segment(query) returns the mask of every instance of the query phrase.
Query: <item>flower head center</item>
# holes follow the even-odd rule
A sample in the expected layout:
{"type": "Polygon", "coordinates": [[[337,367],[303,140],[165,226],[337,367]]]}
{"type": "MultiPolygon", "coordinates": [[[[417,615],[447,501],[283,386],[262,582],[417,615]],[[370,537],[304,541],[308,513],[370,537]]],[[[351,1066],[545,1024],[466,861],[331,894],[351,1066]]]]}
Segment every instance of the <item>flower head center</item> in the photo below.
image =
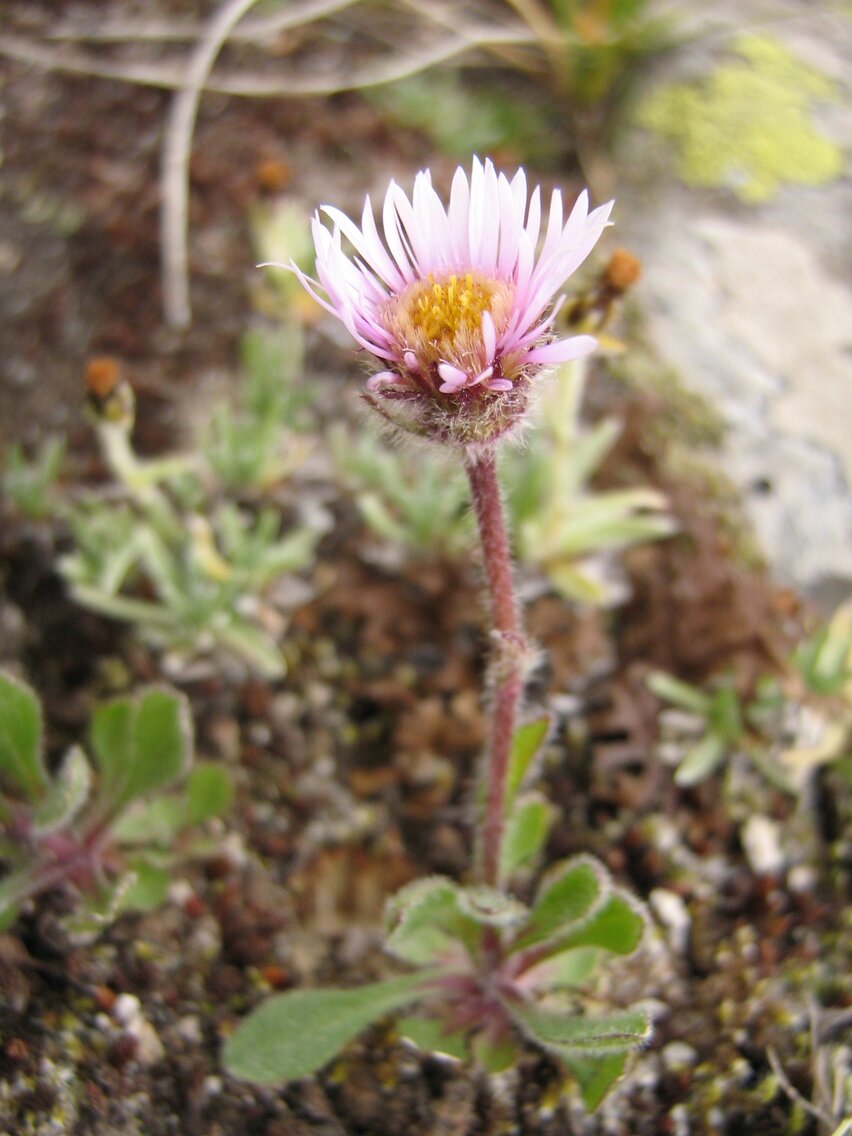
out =
{"type": "Polygon", "coordinates": [[[494,283],[475,279],[471,272],[461,276],[453,274],[441,283],[432,276],[414,286],[413,293],[409,300],[409,314],[414,328],[423,336],[436,342],[456,342],[460,332],[466,334],[480,328],[484,311],[490,309],[494,283]]]}
{"type": "Polygon", "coordinates": [[[431,273],[425,278],[410,285],[390,302],[387,314],[389,322],[401,346],[414,352],[422,364],[430,365],[442,360],[456,361],[481,351],[483,313],[490,313],[496,329],[500,330],[507,322],[511,300],[510,287],[503,282],[472,271],[437,278],[431,273]]]}

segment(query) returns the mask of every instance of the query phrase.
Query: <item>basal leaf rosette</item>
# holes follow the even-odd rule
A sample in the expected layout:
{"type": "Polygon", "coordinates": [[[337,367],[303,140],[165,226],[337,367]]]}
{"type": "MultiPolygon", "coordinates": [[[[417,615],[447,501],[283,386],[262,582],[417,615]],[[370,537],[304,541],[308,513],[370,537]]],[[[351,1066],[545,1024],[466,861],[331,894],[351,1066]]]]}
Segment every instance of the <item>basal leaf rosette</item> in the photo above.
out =
{"type": "Polygon", "coordinates": [[[325,204],[320,210],[332,224],[329,230],[319,214],[313,219],[317,280],[307,277],[294,262],[289,266],[318,303],[340,320],[355,340],[384,368],[367,380],[367,398],[371,405],[403,429],[436,441],[463,447],[490,444],[513,427],[525,412],[533,379],[543,368],[588,354],[597,344],[591,335],[557,338],[552,329],[563,284],[588,256],[607,224],[612,202],[590,211],[587,192],[581,193],[566,219],[560,191],[552,193],[547,221],[543,224],[540,188],[529,192],[523,168],[510,178],[474,158],[470,175],[457,168],[446,209],[433,187],[428,170],[417,174],[411,198],[393,181],[384,196],[380,231],[368,196],[359,226],[339,209],[325,204]]]}
{"type": "Polygon", "coordinates": [[[192,722],[187,697],[166,687],[152,686],[133,695],[114,698],[96,708],[91,723],[91,761],[82,746],[73,746],[53,770],[44,763],[42,712],[36,693],[15,677],[0,671],[0,931],[12,925],[23,909],[45,893],[62,889],[73,901],[72,910],[61,919],[66,933],[79,943],[89,941],[123,910],[148,910],[165,900],[179,837],[188,829],[224,811],[232,798],[230,780],[222,769],[206,763],[193,768],[192,722]]]}
{"type": "Polygon", "coordinates": [[[386,949],[398,959],[433,971],[421,997],[421,1013],[400,1023],[400,1032],[417,1044],[458,1057],[473,1058],[494,1073],[516,1062],[525,1043],[543,1048],[571,1069],[590,1108],[621,1072],[625,1053],[643,1043],[649,1035],[649,1020],[640,1008],[593,1013],[586,1012],[597,967],[608,956],[629,956],[639,947],[646,928],[645,912],[629,894],[616,886],[602,865],[592,857],[580,856],[554,866],[544,877],[529,908],[499,889],[463,885],[440,876],[418,881],[399,892],[388,905],[386,949]]]}
{"type": "Polygon", "coordinates": [[[649,1022],[640,1007],[588,1013],[590,977],[599,960],[607,954],[628,955],[638,947],[645,929],[645,916],[637,903],[615,886],[599,862],[582,856],[555,866],[545,877],[530,907],[499,888],[479,884],[467,885],[439,876],[418,880],[401,889],[387,904],[385,945],[388,953],[412,969],[410,973],[351,990],[296,990],[275,996],[244,1018],[226,1044],[223,1059],[228,1073],[264,1084],[279,1084],[316,1073],[372,1022],[403,1010],[408,1014],[396,1023],[401,1036],[421,1048],[462,1060],[472,1060],[493,1074],[520,1062],[522,1051],[531,1045],[547,1052],[572,1072],[587,1107],[594,1108],[623,1069],[625,1055],[648,1039],[649,1022]]]}

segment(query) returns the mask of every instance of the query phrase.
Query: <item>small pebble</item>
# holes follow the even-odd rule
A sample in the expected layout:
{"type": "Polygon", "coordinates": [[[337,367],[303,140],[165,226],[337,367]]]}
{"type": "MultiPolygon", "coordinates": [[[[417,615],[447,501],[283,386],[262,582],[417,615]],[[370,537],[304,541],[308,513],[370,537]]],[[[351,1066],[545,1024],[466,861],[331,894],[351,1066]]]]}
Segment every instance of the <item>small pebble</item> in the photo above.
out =
{"type": "Polygon", "coordinates": [[[661,1053],[663,1064],[668,1071],[673,1072],[694,1067],[698,1059],[697,1051],[685,1042],[673,1041],[665,1046],[661,1053]]]}
{"type": "Polygon", "coordinates": [[[666,929],[669,942],[673,950],[680,954],[686,953],[688,946],[691,929],[691,918],[684,900],[675,892],[662,888],[657,888],[650,893],[649,900],[653,912],[666,929]]]}
{"type": "Polygon", "coordinates": [[[690,1136],[691,1131],[688,1111],[685,1105],[681,1104],[672,1108],[669,1113],[669,1119],[672,1125],[672,1132],[673,1136],[690,1136]]]}
{"type": "Polygon", "coordinates": [[[131,1057],[145,1067],[153,1064],[165,1057],[165,1050],[156,1031],[143,1015],[140,999],[136,996],[128,993],[123,993],[116,998],[112,1013],[114,1020],[124,1027],[124,1035],[135,1043],[135,1049],[131,1057]]]}
{"type": "Polygon", "coordinates": [[[780,875],[786,867],[786,857],[782,846],[780,825],[768,817],[758,814],[750,817],[742,828],[741,841],[746,857],[753,872],[757,875],[780,875]]]}
{"type": "Polygon", "coordinates": [[[184,906],[189,899],[193,897],[194,891],[190,883],[184,879],[176,879],[169,884],[168,891],[168,897],[169,901],[177,906],[184,906]]]}
{"type": "Polygon", "coordinates": [[[201,1044],[203,1040],[203,1033],[200,1020],[197,1015],[188,1015],[178,1020],[175,1027],[176,1031],[180,1037],[190,1045],[197,1046],[201,1044]]]}
{"type": "Polygon", "coordinates": [[[201,962],[217,958],[222,950],[222,939],[221,928],[218,921],[212,916],[203,916],[198,919],[186,944],[186,952],[189,957],[197,962],[201,962]]]}
{"type": "Polygon", "coordinates": [[[208,1075],[203,1082],[203,1089],[205,1097],[210,1098],[220,1095],[223,1088],[223,1082],[221,1077],[214,1075],[208,1075]]]}
{"type": "Polygon", "coordinates": [[[116,1021],[123,1025],[128,1025],[134,1020],[141,1016],[141,1003],[138,997],[132,994],[126,993],[119,994],[114,1003],[112,1011],[113,1016],[116,1021]]]}
{"type": "Polygon", "coordinates": [[[135,1037],[137,1044],[136,1060],[143,1066],[149,1066],[161,1060],[165,1055],[165,1049],[155,1029],[147,1019],[141,1017],[128,1026],[128,1032],[135,1037]]]}
{"type": "Polygon", "coordinates": [[[799,893],[805,893],[814,891],[817,885],[818,879],[817,873],[808,865],[800,864],[792,867],[789,872],[787,882],[791,891],[799,893]]]}

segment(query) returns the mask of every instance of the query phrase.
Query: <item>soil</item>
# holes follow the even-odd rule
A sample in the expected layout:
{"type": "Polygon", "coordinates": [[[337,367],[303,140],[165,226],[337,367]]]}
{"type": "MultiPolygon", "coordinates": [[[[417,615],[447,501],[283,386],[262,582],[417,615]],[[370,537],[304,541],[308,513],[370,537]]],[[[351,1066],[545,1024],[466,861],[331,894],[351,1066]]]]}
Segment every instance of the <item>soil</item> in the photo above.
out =
{"type": "MultiPolygon", "coordinates": [[[[589,850],[660,915],[660,892],[689,917],[688,934],[660,919],[652,945],[617,971],[616,1002],[652,1001],[655,1035],[597,1114],[587,1117],[559,1067],[531,1049],[521,1068],[496,1079],[404,1045],[389,1022],[365,1034],[319,1077],[274,1091],[226,1077],[219,1064],[220,1042],[266,993],[299,985],[349,985],[391,974],[379,933],[383,903],[402,883],[431,872],[463,877],[471,856],[468,802],[486,726],[482,698],[487,642],[475,558],[381,560],[347,493],[330,482],[324,489],[337,523],[320,548],[312,599],[297,610],[287,636],[288,676],[276,684],[208,666],[170,677],[191,699],[198,755],[227,764],[237,788],[234,806],[213,831],[219,851],[181,864],[167,905],[147,915],[123,916],[93,943],[75,944],[62,929],[63,894],[47,896],[0,939],[0,1133],[4,1136],[308,1136],[446,1136],[682,1133],[767,1136],[828,1131],[779,1086],[768,1057],[774,1050],[794,1089],[807,1100],[818,1099],[818,1058],[810,1043],[809,1004],[817,1005],[826,1047],[851,1004],[844,902],[849,880],[835,852],[849,808],[842,781],[826,768],[797,802],[740,767],[737,805],[718,776],[691,790],[678,789],[656,751],[659,705],[644,680],[653,665],[695,682],[731,668],[744,691],[778,665],[810,616],[797,599],[739,556],[723,511],[702,482],[674,477],[650,425],[660,409],[652,396],[627,389],[599,365],[589,413],[618,413],[627,425],[603,482],[657,484],[669,493],[682,529],[673,539],[638,549],[626,557],[631,599],[613,614],[573,608],[525,570],[526,623],[545,659],[528,694],[529,708],[547,707],[559,721],[544,769],[547,791],[562,812],[548,845],[547,861],[589,850]],[[782,825],[792,870],[763,876],[752,870],[741,841],[743,800],[782,825]],[[148,1029],[129,1030],[127,994],[135,997],[148,1029]]],[[[365,162],[396,174],[425,163],[423,138],[390,127],[355,95],[310,103],[204,98],[192,163],[192,326],[182,334],[163,329],[158,285],[157,168],[167,96],[155,90],[3,64],[6,125],[0,181],[0,306],[6,331],[0,370],[0,438],[31,444],[57,429],[68,437],[75,477],[88,482],[102,473],[82,403],[82,375],[93,355],[112,355],[137,390],[139,450],[161,452],[185,434],[186,411],[214,374],[237,374],[237,340],[253,317],[249,210],[275,183],[307,201],[358,198],[365,162]]],[[[60,523],[27,521],[0,504],[0,658],[38,689],[46,709],[49,758],[81,739],[98,698],[161,678],[164,662],[125,629],[73,605],[55,569],[56,554],[69,540],[60,523]]],[[[13,1],[5,6],[10,29],[37,37],[62,5],[13,1]]],[[[330,352],[316,337],[312,358],[319,371],[330,352]]],[[[451,163],[436,156],[436,179],[445,182],[451,163]]],[[[169,7],[175,15],[198,9],[187,1],[169,7]]]]}

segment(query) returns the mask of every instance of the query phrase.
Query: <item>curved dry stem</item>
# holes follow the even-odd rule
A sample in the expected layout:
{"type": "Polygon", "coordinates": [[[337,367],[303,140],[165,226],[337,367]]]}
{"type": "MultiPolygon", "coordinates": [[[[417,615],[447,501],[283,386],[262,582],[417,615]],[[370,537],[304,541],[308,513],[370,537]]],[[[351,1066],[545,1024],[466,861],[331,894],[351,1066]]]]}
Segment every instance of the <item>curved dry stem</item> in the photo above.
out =
{"type": "MultiPolygon", "coordinates": [[[[525,28],[496,28],[470,25],[459,27],[455,33],[413,54],[400,51],[366,63],[347,72],[333,72],[322,75],[306,74],[287,78],[259,76],[253,72],[237,71],[207,76],[200,89],[204,91],[250,98],[286,97],[324,97],[350,90],[359,90],[382,85],[403,79],[477,49],[489,50],[514,46],[530,46],[536,42],[532,34],[525,28]]],[[[23,37],[8,35],[0,37],[0,55],[47,70],[100,78],[169,90],[182,90],[186,81],[183,68],[177,63],[124,63],[96,58],[90,54],[71,49],[37,44],[23,37]]]]}
{"type": "Polygon", "coordinates": [[[163,302],[165,319],[170,326],[181,328],[189,324],[191,316],[188,273],[188,237],[189,163],[193,132],[201,93],[217,55],[235,25],[257,0],[228,0],[213,18],[193,52],[184,84],[174,99],[166,123],[161,172],[161,249],[163,302]]]}
{"type": "MultiPolygon", "coordinates": [[[[78,22],[68,21],[46,35],[47,40],[97,43],[142,42],[160,43],[197,41],[202,31],[196,22],[177,20],[158,20],[144,19],[107,21],[97,25],[86,26],[78,22]]],[[[245,20],[239,28],[235,28],[229,38],[242,43],[268,43],[270,37],[287,30],[327,17],[354,5],[359,0],[303,0],[299,4],[268,15],[245,20]]]]}

